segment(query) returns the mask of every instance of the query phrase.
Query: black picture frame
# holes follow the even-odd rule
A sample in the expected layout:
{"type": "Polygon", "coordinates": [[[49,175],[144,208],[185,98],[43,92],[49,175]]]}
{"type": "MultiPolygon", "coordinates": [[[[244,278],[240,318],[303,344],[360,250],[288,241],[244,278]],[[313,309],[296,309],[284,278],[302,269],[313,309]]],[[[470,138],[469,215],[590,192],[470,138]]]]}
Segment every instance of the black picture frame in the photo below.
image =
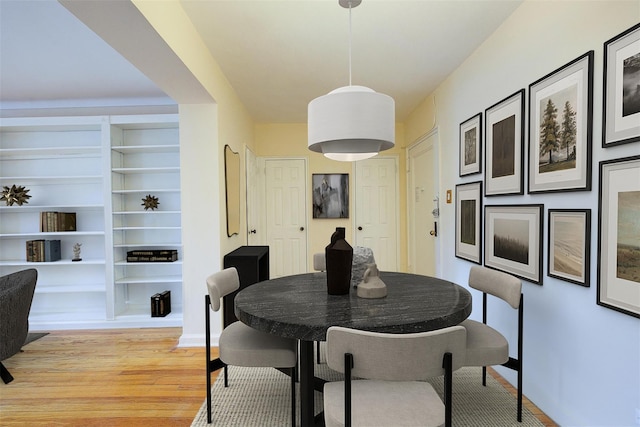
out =
{"type": "Polygon", "coordinates": [[[637,88],[640,83],[640,43],[640,22],[630,28],[617,35],[604,43],[603,95],[602,144],[603,148],[640,141],[640,94],[637,88]],[[635,88],[629,90],[629,94],[625,96],[624,86],[635,88]]]}
{"type": "Polygon", "coordinates": [[[456,218],[455,241],[455,256],[459,258],[467,260],[477,264],[482,264],[482,213],[483,209],[482,188],[482,181],[474,182],[456,185],[456,218]]]}
{"type": "Polygon", "coordinates": [[[524,107],[525,89],[520,90],[498,102],[485,110],[485,166],[484,170],[485,184],[485,196],[508,195],[524,195],[524,175],[523,171],[524,165],[524,107]]]}
{"type": "Polygon", "coordinates": [[[482,112],[477,114],[461,123],[459,127],[459,177],[470,175],[477,174],[482,172],[482,112]]]}
{"type": "Polygon", "coordinates": [[[547,276],[586,287],[590,287],[590,267],[591,209],[548,209],[548,229],[547,276]]]}
{"type": "Polygon", "coordinates": [[[594,50],[587,52],[529,85],[528,193],[540,193],[562,191],[591,191],[591,170],[593,115],[593,64],[594,50]]]}
{"type": "Polygon", "coordinates": [[[536,284],[542,285],[543,278],[542,274],[543,216],[544,204],[521,204],[519,205],[485,205],[484,250],[485,266],[508,273],[536,284]]]}
{"type": "Polygon", "coordinates": [[[328,173],[324,174],[312,174],[312,210],[314,219],[324,219],[349,218],[349,174],[343,174],[328,173]]]}
{"type": "Polygon", "coordinates": [[[640,318],[640,248],[638,241],[640,234],[640,222],[636,220],[640,215],[640,155],[617,159],[600,161],[599,198],[597,304],[634,317],[640,318]]]}

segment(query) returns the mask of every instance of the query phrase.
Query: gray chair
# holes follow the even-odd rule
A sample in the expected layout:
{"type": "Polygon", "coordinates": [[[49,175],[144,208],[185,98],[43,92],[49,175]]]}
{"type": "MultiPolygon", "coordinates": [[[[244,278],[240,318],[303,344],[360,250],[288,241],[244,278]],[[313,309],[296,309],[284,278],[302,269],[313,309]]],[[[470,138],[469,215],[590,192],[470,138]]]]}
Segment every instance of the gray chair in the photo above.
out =
{"type": "Polygon", "coordinates": [[[324,388],[324,414],[326,426],[430,426],[451,426],[452,406],[452,373],[464,365],[466,342],[466,330],[459,325],[434,331],[408,334],[392,334],[363,331],[339,327],[330,327],[327,333],[327,363],[330,368],[344,374],[345,381],[325,383],[324,388]],[[427,380],[441,375],[445,376],[444,403],[427,380]]]}
{"type": "Polygon", "coordinates": [[[6,385],[15,379],[1,362],[19,352],[26,341],[29,329],[28,319],[36,284],[38,274],[36,269],[27,269],[0,277],[0,376],[6,385]]]}
{"type": "Polygon", "coordinates": [[[472,266],[469,275],[469,286],[483,293],[483,318],[482,322],[467,319],[460,324],[467,329],[467,341],[466,366],[482,366],[482,384],[486,386],[486,366],[501,365],[517,371],[517,419],[520,423],[522,419],[522,367],[523,315],[523,296],[521,291],[522,285],[521,280],[509,274],[478,266],[472,266]],[[518,310],[517,330],[518,328],[517,358],[510,357],[508,340],[499,332],[487,324],[487,294],[492,295],[506,302],[513,308],[518,310]]]}
{"type": "MultiPolygon", "coordinates": [[[[219,358],[211,360],[210,323],[210,308],[217,312],[220,308],[223,297],[233,292],[239,288],[239,278],[236,268],[231,267],[211,275],[206,280],[208,293],[205,297],[206,364],[207,368],[207,421],[211,424],[211,373],[221,368],[225,368],[229,365],[248,367],[271,367],[280,369],[287,372],[291,379],[291,415],[292,427],[296,424],[295,415],[297,352],[297,341],[280,337],[259,331],[246,325],[239,321],[232,323],[223,329],[219,339],[219,358]]],[[[225,387],[229,386],[225,372],[225,387]]]]}

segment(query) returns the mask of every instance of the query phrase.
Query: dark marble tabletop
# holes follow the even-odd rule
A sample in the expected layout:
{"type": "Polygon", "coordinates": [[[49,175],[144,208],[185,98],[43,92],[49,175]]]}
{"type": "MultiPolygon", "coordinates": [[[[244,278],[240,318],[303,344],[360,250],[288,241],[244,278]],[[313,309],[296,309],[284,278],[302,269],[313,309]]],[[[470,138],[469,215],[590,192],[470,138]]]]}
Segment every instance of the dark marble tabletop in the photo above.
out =
{"type": "Polygon", "coordinates": [[[451,282],[431,277],[403,273],[381,272],[379,277],[387,284],[388,296],[380,299],[365,299],[357,297],[356,290],[352,288],[349,295],[328,295],[326,288],[326,273],[312,273],[283,277],[254,284],[240,291],[235,298],[235,314],[240,321],[256,329],[277,335],[307,341],[318,341],[325,340],[327,329],[331,326],[341,326],[370,331],[396,333],[408,333],[434,330],[458,324],[468,317],[471,312],[471,295],[466,289],[451,282]]]}

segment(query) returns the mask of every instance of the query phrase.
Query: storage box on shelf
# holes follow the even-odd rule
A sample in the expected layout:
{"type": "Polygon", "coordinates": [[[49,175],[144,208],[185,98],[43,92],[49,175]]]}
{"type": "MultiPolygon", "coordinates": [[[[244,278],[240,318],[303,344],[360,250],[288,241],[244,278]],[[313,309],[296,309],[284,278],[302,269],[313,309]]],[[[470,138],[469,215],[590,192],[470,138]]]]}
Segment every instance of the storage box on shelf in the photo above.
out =
{"type": "Polygon", "coordinates": [[[174,301],[171,313],[165,317],[150,318],[150,324],[170,324],[181,325],[182,264],[179,139],[177,119],[171,122],[159,116],[158,120],[145,119],[133,124],[129,118],[112,118],[110,130],[111,140],[111,193],[115,295],[114,310],[115,318],[142,319],[149,320],[149,298],[158,293],[168,290],[172,292],[174,301]],[[153,261],[127,262],[127,252],[142,251],[172,250],[177,252],[177,260],[162,262],[153,261]]]}

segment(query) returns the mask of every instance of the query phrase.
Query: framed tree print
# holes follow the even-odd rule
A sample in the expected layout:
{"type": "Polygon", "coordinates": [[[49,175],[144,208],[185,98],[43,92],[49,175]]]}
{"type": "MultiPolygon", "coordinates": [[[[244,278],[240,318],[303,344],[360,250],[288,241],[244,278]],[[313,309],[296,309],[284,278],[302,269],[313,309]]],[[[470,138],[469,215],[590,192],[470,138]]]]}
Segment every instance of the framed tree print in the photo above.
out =
{"type": "Polygon", "coordinates": [[[591,169],[593,109],[593,51],[590,51],[533,83],[529,87],[529,166],[528,193],[560,191],[591,191],[591,169]]]}
{"type": "Polygon", "coordinates": [[[465,184],[460,184],[456,186],[456,231],[455,256],[478,264],[482,263],[481,239],[482,235],[482,181],[465,184]]]}
{"type": "Polygon", "coordinates": [[[591,209],[548,209],[548,276],[587,287],[590,287],[590,261],[591,209]]]}
{"type": "Polygon", "coordinates": [[[625,158],[600,162],[599,199],[598,273],[597,304],[601,305],[632,316],[640,318],[640,155],[625,158]]]}
{"type": "Polygon", "coordinates": [[[460,124],[460,129],[459,142],[460,146],[459,157],[459,176],[471,175],[481,172],[482,139],[482,113],[481,112],[460,124]]]}
{"type": "Polygon", "coordinates": [[[602,128],[603,132],[602,145],[604,147],[640,141],[640,23],[632,27],[604,43],[604,72],[603,95],[603,117],[602,128]]]}
{"type": "Polygon", "coordinates": [[[492,106],[485,111],[485,143],[486,147],[485,164],[485,196],[516,194],[523,194],[523,159],[524,137],[524,88],[492,106]]]}
{"type": "Polygon", "coordinates": [[[485,205],[485,238],[484,242],[485,254],[485,266],[500,270],[537,284],[542,284],[542,244],[543,212],[544,206],[540,204],[533,204],[529,205],[485,205]]]}

